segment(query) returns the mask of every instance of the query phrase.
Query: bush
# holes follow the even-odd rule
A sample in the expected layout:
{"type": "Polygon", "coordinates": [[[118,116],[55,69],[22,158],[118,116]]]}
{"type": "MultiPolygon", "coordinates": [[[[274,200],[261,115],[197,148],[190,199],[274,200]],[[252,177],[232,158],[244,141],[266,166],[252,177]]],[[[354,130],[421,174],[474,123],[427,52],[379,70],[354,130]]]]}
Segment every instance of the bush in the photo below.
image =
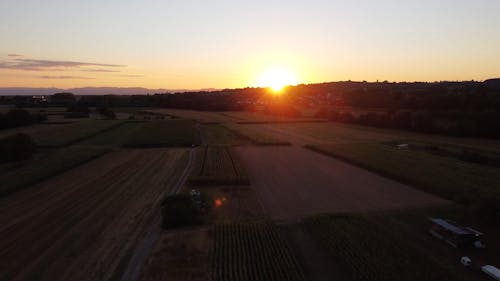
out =
{"type": "Polygon", "coordinates": [[[4,114],[0,114],[0,129],[12,128],[29,125],[47,120],[47,116],[45,114],[35,113],[31,113],[23,109],[13,109],[4,114]]]}
{"type": "Polygon", "coordinates": [[[110,109],[106,107],[101,107],[96,109],[97,113],[98,113],[104,117],[110,119],[116,119],[116,114],[110,109]]]}
{"type": "Polygon", "coordinates": [[[162,227],[166,229],[173,228],[190,226],[199,224],[203,221],[201,216],[201,212],[196,204],[192,199],[190,195],[182,194],[177,195],[173,195],[166,198],[163,203],[162,214],[162,227]]]}
{"type": "Polygon", "coordinates": [[[36,145],[32,138],[25,134],[18,134],[9,136],[0,139],[0,162],[12,162],[26,160],[31,158],[36,151],[36,145]]]}

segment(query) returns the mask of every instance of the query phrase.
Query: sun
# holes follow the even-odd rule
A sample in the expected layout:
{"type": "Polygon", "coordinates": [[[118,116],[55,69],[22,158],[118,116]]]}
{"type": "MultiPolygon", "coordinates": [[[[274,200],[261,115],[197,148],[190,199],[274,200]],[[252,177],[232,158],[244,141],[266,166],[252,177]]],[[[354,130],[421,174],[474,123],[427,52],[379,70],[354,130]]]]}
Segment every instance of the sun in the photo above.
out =
{"type": "Polygon", "coordinates": [[[257,83],[259,87],[268,87],[272,89],[276,93],[281,91],[285,86],[292,85],[297,85],[297,79],[293,72],[286,68],[282,67],[274,67],[269,69],[262,73],[257,83]]]}

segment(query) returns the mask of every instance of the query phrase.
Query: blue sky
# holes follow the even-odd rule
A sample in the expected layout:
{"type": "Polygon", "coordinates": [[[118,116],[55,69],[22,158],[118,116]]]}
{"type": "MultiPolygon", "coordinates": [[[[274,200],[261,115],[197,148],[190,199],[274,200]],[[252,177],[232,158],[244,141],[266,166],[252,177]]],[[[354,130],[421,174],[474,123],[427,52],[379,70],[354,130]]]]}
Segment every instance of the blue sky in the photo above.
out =
{"type": "Polygon", "coordinates": [[[91,0],[87,1],[65,0],[1,0],[0,5],[0,86],[136,86],[174,88],[234,87],[253,86],[260,73],[275,65],[283,66],[293,71],[302,83],[343,80],[458,80],[483,79],[500,76],[500,19],[497,15],[500,10],[500,0],[462,1],[399,0],[309,1],[169,1],[91,0]],[[37,69],[25,69],[26,60],[39,63],[54,62],[37,69]],[[56,62],[70,62],[85,63],[59,66],[56,62]]]}

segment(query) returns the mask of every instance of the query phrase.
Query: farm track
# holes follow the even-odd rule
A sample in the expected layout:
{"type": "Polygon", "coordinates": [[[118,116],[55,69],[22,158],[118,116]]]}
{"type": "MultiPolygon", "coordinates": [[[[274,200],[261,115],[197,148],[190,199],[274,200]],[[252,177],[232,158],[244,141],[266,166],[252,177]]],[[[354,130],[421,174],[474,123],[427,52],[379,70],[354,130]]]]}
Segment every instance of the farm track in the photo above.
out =
{"type": "Polygon", "coordinates": [[[110,278],[118,264],[140,235],[144,225],[150,222],[161,199],[175,185],[179,173],[179,164],[187,160],[186,150],[135,150],[116,152],[72,170],[0,201],[0,234],[2,238],[0,242],[0,280],[106,280],[110,278]]]}

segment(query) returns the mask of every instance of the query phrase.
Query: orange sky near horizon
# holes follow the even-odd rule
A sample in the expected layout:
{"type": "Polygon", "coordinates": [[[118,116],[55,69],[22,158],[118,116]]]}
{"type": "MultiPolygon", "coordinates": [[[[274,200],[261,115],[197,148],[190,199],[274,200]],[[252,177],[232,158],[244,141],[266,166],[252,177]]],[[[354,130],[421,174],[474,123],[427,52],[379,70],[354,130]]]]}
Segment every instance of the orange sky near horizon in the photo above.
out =
{"type": "Polygon", "coordinates": [[[270,0],[201,2],[192,0],[152,1],[124,0],[90,0],[77,3],[61,0],[4,0],[0,4],[0,87],[47,87],[68,88],[92,86],[99,87],[136,87],[173,89],[232,88],[260,86],[261,76],[273,68],[282,68],[293,74],[298,83],[314,83],[351,80],[427,81],[458,80],[483,80],[500,76],[500,19],[494,11],[500,10],[500,1],[494,0],[469,1],[465,0],[421,1],[399,0],[372,1],[368,0],[342,1],[338,0],[286,1],[270,0]]]}

